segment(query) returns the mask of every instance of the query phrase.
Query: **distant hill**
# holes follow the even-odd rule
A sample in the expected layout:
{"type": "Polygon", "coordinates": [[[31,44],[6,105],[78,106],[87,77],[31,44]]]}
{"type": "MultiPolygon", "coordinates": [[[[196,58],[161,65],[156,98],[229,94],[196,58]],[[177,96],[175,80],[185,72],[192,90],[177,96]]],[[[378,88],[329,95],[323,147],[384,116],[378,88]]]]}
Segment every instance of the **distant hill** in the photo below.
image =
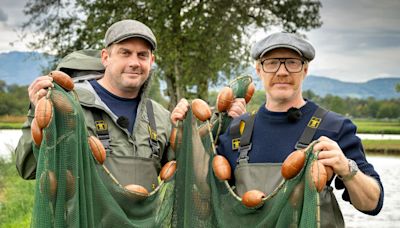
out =
{"type": "Polygon", "coordinates": [[[51,57],[46,57],[42,54],[37,52],[22,52],[15,51],[11,52],[5,53],[0,53],[0,80],[4,80],[8,85],[14,84],[23,85],[29,85],[37,76],[42,75],[42,69],[47,67],[50,61],[51,61],[51,57]]]}
{"type": "MultiPolygon", "coordinates": [[[[381,99],[400,98],[400,93],[395,92],[395,85],[400,82],[400,77],[396,78],[384,78],[371,80],[363,83],[345,82],[334,79],[321,76],[308,75],[303,86],[303,90],[310,90],[322,97],[326,96],[328,94],[344,97],[364,98],[373,97],[377,99],[381,99]]],[[[42,69],[48,66],[49,62],[52,60],[50,56],[46,58],[43,54],[36,52],[10,52],[6,53],[0,53],[0,80],[4,80],[8,84],[28,85],[38,76],[42,74],[42,69]]],[[[256,77],[253,69],[249,68],[247,73],[256,77]]]]}
{"type": "Polygon", "coordinates": [[[307,76],[303,85],[303,91],[308,90],[312,91],[319,96],[323,97],[329,94],[338,96],[343,97],[364,98],[373,97],[376,99],[381,99],[400,98],[400,93],[396,92],[395,85],[400,82],[400,78],[386,78],[374,79],[363,83],[345,82],[325,77],[319,76],[313,76],[309,75],[311,76],[307,76]]]}

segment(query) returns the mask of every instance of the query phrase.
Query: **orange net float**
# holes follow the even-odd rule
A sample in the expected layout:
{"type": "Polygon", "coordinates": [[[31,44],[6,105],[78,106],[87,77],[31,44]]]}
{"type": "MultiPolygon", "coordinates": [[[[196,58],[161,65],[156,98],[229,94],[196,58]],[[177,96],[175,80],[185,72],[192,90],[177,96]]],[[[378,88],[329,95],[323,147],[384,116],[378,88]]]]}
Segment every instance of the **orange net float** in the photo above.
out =
{"type": "Polygon", "coordinates": [[[47,127],[51,121],[53,114],[53,106],[51,101],[46,97],[42,97],[38,102],[35,108],[35,113],[34,115],[37,122],[38,127],[42,129],[47,127]]]}
{"type": "Polygon", "coordinates": [[[211,110],[208,104],[204,101],[200,99],[194,99],[191,104],[193,114],[194,114],[197,119],[203,122],[211,118],[211,110]]]}
{"type": "Polygon", "coordinates": [[[325,166],[325,168],[327,175],[327,181],[331,180],[332,177],[334,173],[332,167],[328,166],[325,166]]]}
{"type": "Polygon", "coordinates": [[[228,87],[224,87],[218,94],[216,101],[216,106],[218,111],[220,112],[224,112],[228,110],[232,104],[232,103],[234,99],[234,94],[232,88],[228,87]]]}
{"type": "Polygon", "coordinates": [[[290,179],[294,177],[300,172],[304,165],[306,157],[306,154],[304,150],[297,150],[293,152],[287,157],[282,165],[281,169],[281,173],[282,175],[286,180],[290,179]]]}
{"type": "Polygon", "coordinates": [[[49,199],[53,201],[55,200],[57,192],[57,185],[58,185],[56,176],[54,172],[49,170],[47,170],[42,173],[39,180],[40,182],[40,192],[43,194],[48,194],[49,199]]]}
{"type": "Polygon", "coordinates": [[[322,163],[317,160],[314,160],[311,165],[310,172],[312,182],[318,192],[321,192],[325,186],[327,182],[327,175],[325,167],[322,163]]]}
{"type": "Polygon", "coordinates": [[[89,136],[88,139],[89,146],[95,159],[96,159],[98,163],[102,165],[104,162],[106,158],[106,152],[104,147],[100,140],[97,137],[93,136],[89,136]]]}
{"type": "Polygon", "coordinates": [[[169,181],[167,180],[171,179],[174,174],[176,170],[176,161],[174,160],[167,162],[162,168],[159,175],[160,175],[160,179],[164,181],[169,181]]]}
{"type": "Polygon", "coordinates": [[[66,199],[68,200],[72,198],[74,196],[75,192],[76,181],[74,176],[71,171],[72,170],[67,169],[66,174],[66,199]]]}
{"type": "Polygon", "coordinates": [[[224,156],[220,155],[215,155],[212,162],[212,167],[214,171],[215,176],[220,180],[223,181],[231,179],[231,167],[228,161],[224,156]]]}
{"type": "Polygon", "coordinates": [[[245,98],[246,103],[248,103],[251,99],[255,91],[255,86],[253,82],[251,82],[248,86],[246,93],[245,98]]]}
{"type": "Polygon", "coordinates": [[[43,134],[42,130],[38,125],[35,117],[32,121],[31,126],[31,134],[34,144],[38,147],[40,146],[43,138],[43,134]]]}
{"type": "Polygon", "coordinates": [[[179,146],[182,142],[182,128],[174,127],[172,129],[169,141],[170,142],[170,146],[172,149],[172,150],[176,151],[178,144],[179,146]]]}
{"type": "Polygon", "coordinates": [[[70,76],[67,74],[61,71],[51,71],[49,74],[49,76],[53,78],[54,82],[56,83],[63,88],[68,91],[70,91],[74,89],[74,84],[70,76]]]}
{"type": "Polygon", "coordinates": [[[73,112],[73,107],[69,100],[64,96],[62,92],[56,90],[52,90],[51,96],[50,97],[56,109],[63,113],[69,113],[69,114],[73,112]]]}
{"type": "Polygon", "coordinates": [[[265,193],[262,192],[258,190],[251,190],[246,192],[245,192],[242,197],[242,202],[245,206],[250,208],[259,207],[263,205],[263,200],[266,196],[265,193]]]}
{"type": "Polygon", "coordinates": [[[129,184],[124,187],[128,192],[133,194],[139,197],[140,198],[146,198],[149,194],[148,190],[144,187],[140,185],[133,184],[129,184]]]}

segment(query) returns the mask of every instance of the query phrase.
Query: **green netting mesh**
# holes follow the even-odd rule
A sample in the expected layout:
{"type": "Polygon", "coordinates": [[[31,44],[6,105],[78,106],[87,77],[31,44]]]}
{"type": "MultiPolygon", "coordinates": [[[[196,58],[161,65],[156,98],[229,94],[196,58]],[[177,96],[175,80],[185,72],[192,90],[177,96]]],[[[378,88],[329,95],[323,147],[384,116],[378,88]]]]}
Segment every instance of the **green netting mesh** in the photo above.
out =
{"type": "Polygon", "coordinates": [[[88,145],[86,128],[83,113],[78,101],[73,93],[67,93],[57,86],[49,92],[49,98],[53,102],[54,113],[49,126],[43,130],[43,140],[39,150],[36,146],[34,150],[38,161],[36,177],[37,179],[34,210],[32,217],[32,227],[158,227],[169,226],[173,203],[173,198],[174,181],[163,183],[145,199],[122,188],[93,157],[88,145]]]}
{"type": "Polygon", "coordinates": [[[190,110],[180,127],[182,131],[182,143],[177,144],[177,170],[174,177],[168,182],[161,182],[159,187],[147,197],[142,197],[126,190],[94,159],[88,145],[86,128],[82,110],[73,92],[66,92],[57,85],[49,93],[48,97],[53,103],[54,113],[49,126],[43,130],[43,140],[40,148],[35,147],[34,151],[38,161],[35,203],[32,219],[32,227],[308,227],[317,227],[319,218],[318,195],[310,180],[309,167],[315,157],[313,153],[307,152],[306,164],[302,171],[294,178],[281,184],[274,192],[263,200],[264,204],[256,208],[248,208],[241,203],[240,197],[235,194],[227,181],[219,181],[215,176],[212,169],[212,160],[215,154],[213,139],[209,131],[202,131],[202,136],[199,135],[198,124],[190,110]]]}
{"type": "Polygon", "coordinates": [[[178,166],[178,170],[175,180],[175,204],[180,206],[175,206],[173,215],[176,219],[175,224],[179,227],[317,227],[319,218],[318,199],[319,196],[315,188],[310,179],[309,170],[312,161],[316,158],[314,154],[310,152],[312,148],[307,152],[307,156],[305,168],[294,178],[281,184],[277,189],[263,200],[264,204],[256,208],[249,208],[243,205],[239,196],[237,196],[229,185],[227,181],[219,181],[215,176],[212,170],[212,159],[215,154],[210,134],[206,134],[201,138],[197,131],[197,125],[190,112],[183,125],[183,142],[180,146],[177,162],[178,166]]]}

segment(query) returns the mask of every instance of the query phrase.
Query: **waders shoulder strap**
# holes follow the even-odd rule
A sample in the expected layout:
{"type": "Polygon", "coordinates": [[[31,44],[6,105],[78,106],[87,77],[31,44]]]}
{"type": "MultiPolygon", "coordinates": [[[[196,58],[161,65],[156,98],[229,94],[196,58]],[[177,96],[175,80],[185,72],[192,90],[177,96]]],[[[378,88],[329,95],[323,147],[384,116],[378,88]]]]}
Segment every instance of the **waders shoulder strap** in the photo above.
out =
{"type": "Polygon", "coordinates": [[[311,142],[314,136],[316,131],[320,125],[321,122],[324,117],[328,112],[327,110],[321,107],[318,107],[309,121],[299,140],[298,141],[295,146],[296,149],[303,149],[307,147],[311,142]]]}
{"type": "MultiPolygon", "coordinates": [[[[246,162],[247,163],[249,159],[248,154],[251,149],[252,145],[251,141],[254,125],[255,118],[256,114],[252,114],[250,115],[246,115],[245,118],[240,121],[239,122],[239,127],[235,127],[238,129],[240,134],[241,132],[240,141],[235,143],[239,144],[238,150],[239,156],[237,162],[238,163],[242,163],[246,162]],[[240,124],[240,123],[244,123],[244,129],[240,124]]],[[[232,140],[232,144],[234,147],[234,143],[232,140]]]]}
{"type": "Polygon", "coordinates": [[[102,112],[96,109],[91,109],[96,129],[96,132],[97,136],[103,145],[106,150],[106,151],[111,153],[110,142],[110,138],[108,130],[108,126],[103,117],[102,112]]]}
{"type": "Polygon", "coordinates": [[[153,107],[152,103],[150,99],[147,99],[146,104],[147,113],[149,122],[148,126],[149,136],[149,143],[152,150],[152,157],[158,158],[159,160],[160,156],[160,148],[158,144],[157,133],[156,121],[155,120],[153,107]]]}

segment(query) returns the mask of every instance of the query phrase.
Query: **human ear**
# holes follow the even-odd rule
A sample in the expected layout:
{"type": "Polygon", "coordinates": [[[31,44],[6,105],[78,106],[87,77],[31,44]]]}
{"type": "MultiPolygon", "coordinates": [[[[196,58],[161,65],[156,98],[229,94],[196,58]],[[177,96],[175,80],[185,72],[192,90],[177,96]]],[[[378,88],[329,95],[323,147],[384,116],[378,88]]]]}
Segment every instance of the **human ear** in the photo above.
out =
{"type": "Polygon", "coordinates": [[[262,71],[261,66],[261,65],[260,61],[256,61],[255,64],[256,73],[259,78],[262,79],[261,74],[261,69],[262,71]]]}
{"type": "Polygon", "coordinates": [[[101,54],[101,60],[104,67],[107,67],[108,63],[109,54],[107,49],[102,49],[101,54]]]}

